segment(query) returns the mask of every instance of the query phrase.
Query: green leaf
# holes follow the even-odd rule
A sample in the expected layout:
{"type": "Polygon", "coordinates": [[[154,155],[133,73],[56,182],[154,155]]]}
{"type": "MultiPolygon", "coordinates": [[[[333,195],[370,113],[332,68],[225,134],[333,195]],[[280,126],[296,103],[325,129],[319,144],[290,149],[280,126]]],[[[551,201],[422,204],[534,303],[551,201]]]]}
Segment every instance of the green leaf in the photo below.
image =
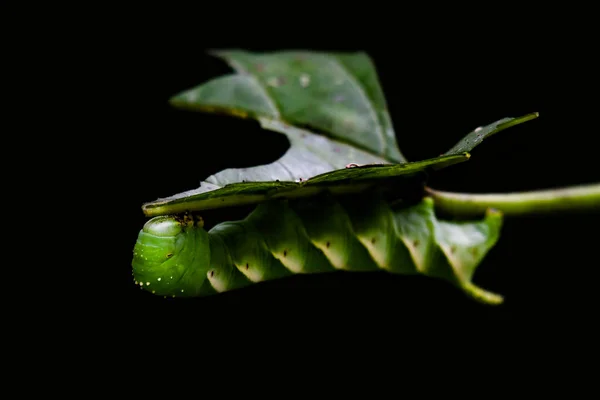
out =
{"type": "Polygon", "coordinates": [[[323,173],[301,181],[293,182],[283,180],[257,181],[226,184],[220,186],[215,182],[226,181],[234,176],[253,176],[271,172],[276,176],[287,173],[287,169],[276,166],[280,161],[262,167],[248,168],[249,171],[233,170],[226,170],[212,176],[202,183],[200,188],[177,194],[169,197],[146,203],[142,207],[145,215],[152,216],[210,209],[249,204],[256,204],[270,199],[310,197],[326,191],[336,194],[344,194],[364,191],[386,180],[394,185],[402,185],[397,179],[405,177],[407,183],[427,168],[433,165],[450,165],[454,163],[463,161],[468,158],[468,154],[439,157],[434,159],[417,162],[391,165],[369,165],[346,168],[323,173]]]}
{"type": "Polygon", "coordinates": [[[470,151],[481,143],[485,139],[501,131],[516,125],[529,121],[538,117],[539,113],[535,112],[516,118],[505,118],[488,125],[476,128],[462,139],[453,147],[443,155],[448,155],[459,154],[470,151]]]}
{"type": "Polygon", "coordinates": [[[228,62],[237,73],[215,79],[190,90],[185,91],[170,99],[174,106],[190,110],[225,113],[236,116],[254,118],[266,129],[284,134],[290,142],[290,148],[280,159],[270,164],[255,167],[226,169],[205,179],[199,188],[143,204],[142,209],[147,216],[252,204],[279,197],[292,198],[311,196],[326,190],[336,193],[358,192],[394,180],[393,185],[402,185],[397,178],[415,178],[430,169],[437,170],[469,159],[469,151],[486,137],[503,129],[531,119],[533,114],[518,118],[507,118],[474,131],[443,156],[416,162],[407,162],[398,148],[382,90],[372,60],[364,53],[329,53],[298,51],[287,51],[268,53],[255,53],[234,50],[214,52],[228,62]]]}
{"type": "Polygon", "coordinates": [[[216,56],[225,60],[238,74],[223,77],[175,96],[172,100],[174,106],[196,109],[202,109],[209,106],[231,113],[246,113],[253,117],[265,117],[286,122],[291,125],[323,132],[338,140],[393,162],[406,162],[396,145],[396,138],[374,65],[369,56],[362,52],[344,54],[301,51],[285,51],[265,53],[253,53],[237,50],[213,51],[216,56]]]}

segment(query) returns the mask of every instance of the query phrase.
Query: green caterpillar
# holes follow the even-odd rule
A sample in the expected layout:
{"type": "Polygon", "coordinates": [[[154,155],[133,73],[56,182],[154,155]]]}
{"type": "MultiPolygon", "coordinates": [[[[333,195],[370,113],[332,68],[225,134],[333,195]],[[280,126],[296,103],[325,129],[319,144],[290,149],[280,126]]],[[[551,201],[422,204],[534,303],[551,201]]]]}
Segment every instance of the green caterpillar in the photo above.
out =
{"type": "Polygon", "coordinates": [[[135,246],[132,265],[135,283],[153,294],[172,297],[199,297],[242,288],[251,284],[298,274],[344,271],[369,271],[382,270],[396,274],[420,274],[445,280],[461,289],[468,295],[484,303],[497,304],[502,302],[502,296],[482,289],[471,282],[476,267],[498,240],[503,219],[501,212],[488,210],[481,221],[447,222],[438,220],[434,213],[433,201],[428,197],[413,205],[408,206],[391,202],[378,192],[342,197],[324,196],[308,199],[286,200],[273,200],[260,204],[244,220],[223,222],[206,231],[201,217],[190,214],[158,216],[148,220],[140,232],[135,246]]]}

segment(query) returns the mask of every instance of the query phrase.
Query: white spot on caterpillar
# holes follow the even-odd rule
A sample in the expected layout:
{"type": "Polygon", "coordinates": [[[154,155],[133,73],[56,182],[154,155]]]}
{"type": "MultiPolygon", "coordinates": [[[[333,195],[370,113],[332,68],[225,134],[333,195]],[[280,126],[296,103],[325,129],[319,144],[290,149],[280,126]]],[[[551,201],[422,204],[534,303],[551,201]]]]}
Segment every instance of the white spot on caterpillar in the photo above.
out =
{"type": "Polygon", "coordinates": [[[310,76],[307,74],[302,74],[299,79],[300,83],[301,86],[305,88],[306,87],[310,84],[310,76]]]}
{"type": "Polygon", "coordinates": [[[137,280],[134,281],[136,285],[138,284],[137,280]]]}
{"type": "Polygon", "coordinates": [[[139,286],[143,286],[143,282],[138,283],[141,285],[139,286]]]}
{"type": "Polygon", "coordinates": [[[477,127],[474,131],[474,132],[478,132],[483,129],[482,128],[482,127],[477,127]]]}
{"type": "Polygon", "coordinates": [[[173,279],[173,276],[171,276],[170,279],[173,279]]]}
{"type": "Polygon", "coordinates": [[[161,281],[162,278],[160,277],[156,279],[158,280],[156,281],[161,281]]]}
{"type": "Polygon", "coordinates": [[[149,286],[150,284],[150,282],[146,282],[146,286],[149,286]]]}

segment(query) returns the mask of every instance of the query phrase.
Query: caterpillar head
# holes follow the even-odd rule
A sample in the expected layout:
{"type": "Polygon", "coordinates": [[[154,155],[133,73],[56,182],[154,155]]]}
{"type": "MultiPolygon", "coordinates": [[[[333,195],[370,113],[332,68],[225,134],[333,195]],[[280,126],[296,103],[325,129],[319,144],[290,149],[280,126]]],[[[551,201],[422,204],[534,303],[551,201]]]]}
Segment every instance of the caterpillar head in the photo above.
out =
{"type": "Polygon", "coordinates": [[[205,282],[210,260],[210,251],[208,235],[204,229],[202,219],[186,214],[181,216],[177,215],[159,216],[153,218],[146,222],[139,234],[133,252],[133,259],[132,263],[134,280],[140,287],[158,295],[177,297],[187,297],[194,296],[201,292],[205,282]]]}

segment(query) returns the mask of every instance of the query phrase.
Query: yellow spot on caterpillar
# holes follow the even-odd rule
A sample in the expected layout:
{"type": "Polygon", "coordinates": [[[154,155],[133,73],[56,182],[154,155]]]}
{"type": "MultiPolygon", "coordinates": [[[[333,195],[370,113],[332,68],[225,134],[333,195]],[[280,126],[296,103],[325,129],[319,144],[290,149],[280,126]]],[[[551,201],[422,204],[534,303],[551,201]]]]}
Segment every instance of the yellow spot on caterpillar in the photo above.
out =
{"type": "Polygon", "coordinates": [[[143,282],[138,283],[141,285],[139,286],[143,286],[143,282]]]}
{"type": "Polygon", "coordinates": [[[155,294],[155,290],[153,290],[152,293],[155,294]]]}
{"type": "Polygon", "coordinates": [[[247,263],[242,266],[236,265],[239,271],[243,273],[247,278],[253,282],[259,282],[263,280],[263,271],[259,268],[249,268],[249,263],[247,263]]]}
{"type": "Polygon", "coordinates": [[[150,284],[150,282],[146,282],[146,286],[149,286],[150,284]]]}
{"type": "Polygon", "coordinates": [[[157,278],[157,281],[161,281],[162,278],[158,277],[160,278],[157,278]]]}
{"type": "Polygon", "coordinates": [[[212,269],[207,273],[208,277],[208,279],[215,290],[220,293],[228,290],[228,284],[229,282],[226,276],[225,279],[222,279],[220,275],[223,275],[218,273],[218,269],[212,269]]]}
{"type": "MultiPolygon", "coordinates": [[[[377,241],[375,237],[370,237],[372,238],[358,236],[359,241],[363,244],[373,259],[380,268],[385,269],[389,269],[388,261],[386,252],[379,248],[382,246],[379,241],[377,241]]],[[[381,243],[385,242],[382,239],[381,243]]],[[[385,244],[382,245],[385,246],[385,244]]]]}
{"type": "Polygon", "coordinates": [[[137,280],[134,281],[136,285],[138,284],[137,280]]]}
{"type": "Polygon", "coordinates": [[[288,258],[289,252],[288,250],[284,250],[283,253],[273,253],[274,256],[289,270],[295,273],[299,273],[303,272],[303,260],[292,256],[288,258]]]}
{"type": "Polygon", "coordinates": [[[400,238],[404,243],[409,251],[411,257],[415,265],[416,269],[420,272],[424,272],[426,268],[425,261],[425,255],[422,250],[417,249],[420,243],[418,239],[413,240],[403,237],[400,238]]]}

